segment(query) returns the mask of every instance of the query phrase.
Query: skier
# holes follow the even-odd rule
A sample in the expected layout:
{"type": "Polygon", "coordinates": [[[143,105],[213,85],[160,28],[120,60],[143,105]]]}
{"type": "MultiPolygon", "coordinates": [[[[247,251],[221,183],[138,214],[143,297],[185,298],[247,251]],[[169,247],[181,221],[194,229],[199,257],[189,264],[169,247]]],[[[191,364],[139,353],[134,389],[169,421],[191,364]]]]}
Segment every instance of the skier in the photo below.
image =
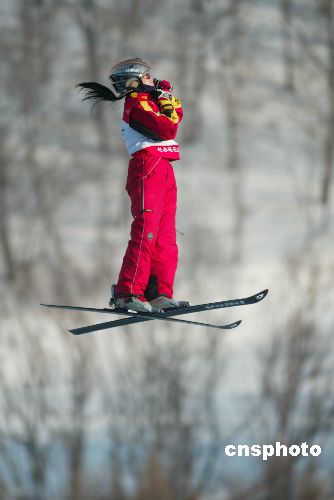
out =
{"type": "Polygon", "coordinates": [[[116,101],[125,98],[121,130],[130,158],[126,186],[131,202],[131,211],[133,218],[131,229],[131,237],[125,253],[114,295],[115,306],[140,312],[159,312],[165,309],[188,306],[188,302],[174,300],[173,295],[173,286],[178,260],[175,219],[176,215],[177,190],[173,168],[170,162],[179,159],[179,148],[175,139],[183,114],[180,100],[172,95],[173,88],[170,82],[153,78],[150,73],[151,66],[139,58],[134,58],[121,61],[113,66],[109,77],[112,90],[95,82],[82,83],[77,86],[87,90],[85,99],[116,101]]]}

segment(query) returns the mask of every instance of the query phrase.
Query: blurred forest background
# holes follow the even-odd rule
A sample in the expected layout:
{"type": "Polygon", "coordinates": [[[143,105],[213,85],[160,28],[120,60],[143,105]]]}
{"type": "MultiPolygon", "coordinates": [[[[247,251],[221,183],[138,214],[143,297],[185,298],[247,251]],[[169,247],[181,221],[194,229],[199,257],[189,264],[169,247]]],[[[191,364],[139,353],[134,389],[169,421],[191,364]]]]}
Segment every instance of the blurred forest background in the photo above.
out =
{"type": "Polygon", "coordinates": [[[320,500],[334,498],[334,337],[333,157],[334,153],[334,0],[1,0],[0,192],[0,500],[60,500],[320,500]],[[74,338],[66,328],[103,321],[99,316],[41,310],[39,302],[107,306],[110,284],[116,281],[129,233],[130,221],[129,203],[124,188],[128,159],[118,128],[123,104],[97,106],[93,111],[74,86],[77,82],[93,80],[106,84],[110,66],[122,58],[135,56],[150,61],[156,77],[171,80],[184,106],[185,117],[179,136],[183,158],[175,166],[179,189],[178,223],[180,256],[175,295],[195,303],[249,295],[268,287],[270,295],[257,306],[205,313],[195,319],[216,322],[244,319],[240,328],[227,334],[161,323],[145,324],[74,338]],[[289,445],[305,442],[322,446],[320,457],[246,458],[224,456],[225,444],[270,444],[276,441],[289,445]]]}

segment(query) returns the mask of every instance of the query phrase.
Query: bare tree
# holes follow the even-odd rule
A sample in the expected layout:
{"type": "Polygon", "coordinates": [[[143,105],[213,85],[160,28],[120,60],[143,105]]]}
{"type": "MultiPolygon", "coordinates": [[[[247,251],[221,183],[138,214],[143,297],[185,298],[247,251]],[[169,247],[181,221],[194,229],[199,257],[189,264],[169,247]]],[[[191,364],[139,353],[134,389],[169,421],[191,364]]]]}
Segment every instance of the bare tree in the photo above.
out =
{"type": "Polygon", "coordinates": [[[16,374],[17,380],[10,380],[6,369],[6,365],[2,363],[0,400],[1,412],[4,418],[1,423],[1,442],[2,446],[1,461],[1,467],[5,472],[3,476],[8,491],[14,494],[25,495],[21,498],[35,498],[41,500],[45,498],[47,489],[46,481],[47,471],[51,459],[50,432],[50,421],[54,413],[54,409],[51,398],[48,394],[52,373],[47,366],[47,357],[38,333],[28,329],[25,324],[26,339],[22,342],[18,339],[13,330],[11,342],[17,350],[17,360],[20,365],[20,371],[16,374]],[[17,459],[21,452],[22,458],[21,465],[17,459]]]}
{"type": "Polygon", "coordinates": [[[285,73],[284,82],[285,87],[289,92],[293,92],[295,88],[294,65],[293,44],[292,23],[293,19],[292,14],[292,0],[280,0],[281,8],[282,30],[282,55],[285,73]]]}
{"type": "Polygon", "coordinates": [[[10,282],[14,280],[15,270],[14,257],[10,237],[10,233],[8,211],[8,201],[10,189],[9,186],[9,175],[8,170],[9,162],[6,140],[6,129],[4,125],[0,127],[0,238],[1,252],[5,271],[4,274],[5,278],[10,282]]]}
{"type": "Polygon", "coordinates": [[[182,128],[182,140],[186,143],[193,143],[199,136],[201,132],[202,121],[202,108],[201,103],[207,79],[207,27],[207,16],[205,4],[202,0],[192,0],[188,7],[179,18],[175,26],[175,35],[174,39],[178,82],[179,91],[186,111],[184,125],[182,128]],[[183,28],[187,25],[187,29],[183,28]]]}
{"type": "MultiPolygon", "coordinates": [[[[82,0],[73,4],[69,2],[69,9],[74,11],[75,18],[82,34],[86,49],[84,52],[86,56],[86,71],[87,75],[85,78],[89,80],[99,79],[101,72],[100,53],[99,49],[101,34],[101,12],[95,0],[82,0]]],[[[102,106],[97,106],[94,111],[93,116],[95,121],[100,149],[102,154],[108,154],[110,151],[110,134],[108,134],[107,125],[104,111],[102,106]]]]}
{"type": "MultiPolygon", "coordinates": [[[[306,88],[311,90],[313,86],[313,80],[316,85],[319,85],[324,89],[320,98],[319,90],[316,90],[317,98],[319,102],[317,112],[323,133],[322,146],[322,161],[323,169],[320,187],[320,201],[324,207],[328,207],[331,196],[331,187],[333,174],[334,152],[334,38],[334,8],[332,0],[321,1],[312,3],[311,7],[313,15],[303,22],[301,16],[294,13],[293,17],[294,23],[294,28],[301,50],[301,62],[298,67],[300,71],[312,74],[312,78],[308,80],[306,88]],[[320,40],[321,51],[313,42],[315,38],[320,40]]],[[[301,90],[304,91],[304,82],[303,80],[301,90]]],[[[311,106],[312,113],[314,113],[314,106],[311,106]]]]}
{"type": "MultiPolygon", "coordinates": [[[[303,300],[290,313],[286,321],[274,333],[271,345],[261,350],[260,362],[262,366],[261,388],[260,397],[252,412],[260,442],[273,444],[277,441],[287,446],[305,443],[309,446],[321,443],[324,449],[333,430],[333,416],[334,412],[332,379],[333,373],[332,339],[330,333],[321,331],[314,315],[321,290],[319,279],[321,273],[317,261],[304,260],[300,267],[293,261],[289,271],[293,270],[296,284],[305,272],[305,263],[309,262],[308,275],[308,290],[299,293],[303,300]]],[[[333,494],[332,485],[325,482],[320,483],[317,479],[323,465],[314,457],[306,459],[300,455],[295,457],[289,456],[274,456],[262,463],[261,472],[258,479],[244,488],[234,485],[230,499],[237,500],[249,498],[277,500],[283,498],[292,498],[303,500],[310,498],[323,499],[329,498],[333,494]]]]}
{"type": "Polygon", "coordinates": [[[333,177],[334,159],[334,6],[332,0],[329,0],[320,2],[320,7],[319,9],[324,21],[327,38],[326,40],[328,53],[326,67],[327,65],[327,94],[328,112],[325,143],[324,146],[324,169],[321,192],[321,202],[325,205],[329,204],[330,196],[331,182],[333,177]]]}
{"type": "Polygon", "coordinates": [[[197,345],[191,347],[186,340],[185,332],[173,331],[159,326],[158,330],[145,328],[145,336],[139,331],[127,334],[124,338],[127,354],[127,358],[114,365],[112,380],[115,388],[110,390],[106,400],[107,407],[113,416],[110,421],[111,470],[117,471],[111,488],[121,489],[129,477],[133,480],[136,486],[136,498],[153,498],[159,492],[167,498],[190,500],[200,498],[203,493],[216,489],[219,472],[216,467],[222,451],[217,442],[221,439],[222,429],[220,413],[216,399],[224,373],[222,369],[223,345],[223,337],[211,336],[195,340],[197,345]]]}
{"type": "MultiPolygon", "coordinates": [[[[221,103],[226,123],[225,176],[231,181],[234,206],[233,255],[242,258],[245,212],[244,141],[247,124],[244,119],[245,103],[251,96],[243,77],[248,71],[249,40],[246,21],[254,6],[241,0],[213,3],[196,0],[174,3],[175,13],[169,11],[169,5],[151,0],[120,2],[49,0],[7,1],[12,10],[9,24],[2,27],[0,49],[5,70],[3,84],[5,118],[0,133],[0,236],[1,274],[6,277],[1,304],[0,413],[0,498],[54,498],[111,500],[153,499],[194,500],[220,491],[222,448],[225,432],[221,386],[226,358],[224,338],[209,333],[166,328],[159,324],[121,331],[101,341],[107,367],[104,373],[96,363],[95,337],[73,338],[63,335],[67,322],[80,317],[47,315],[49,323],[45,327],[34,308],[43,295],[65,302],[100,300],[106,276],[120,251],[118,219],[123,224],[130,211],[112,207],[105,216],[105,206],[111,202],[109,165],[106,161],[110,146],[107,117],[96,107],[93,125],[97,140],[90,138],[82,112],[61,95],[70,95],[75,75],[62,69],[71,68],[71,37],[79,32],[78,71],[98,79],[105,63],[140,49],[153,62],[176,63],[175,79],[182,89],[179,96],[186,101],[184,142],[200,141],[208,89],[221,103]],[[101,476],[85,467],[89,446],[90,424],[94,421],[109,443],[110,479],[103,470],[101,476]],[[73,212],[67,196],[83,188],[83,206],[73,212]],[[50,471],[59,473],[66,468],[63,485],[50,481],[50,471]],[[95,200],[88,229],[86,193],[95,200]],[[99,251],[85,248],[91,237],[99,251]],[[166,26],[155,31],[152,44],[152,26],[166,26]],[[59,24],[67,31],[62,38],[59,24]],[[60,164],[66,156],[66,167],[60,164]]],[[[267,411],[254,413],[263,426],[257,429],[261,438],[289,440],[315,439],[332,431],[331,383],[330,337],[326,345],[314,319],[319,290],[309,286],[307,307],[295,309],[277,331],[269,350],[260,357],[264,369],[259,398],[267,411]]],[[[315,108],[324,133],[323,152],[327,164],[322,181],[322,198],[329,207],[333,137],[331,121],[332,81],[330,51],[332,10],[328,2],[316,2],[316,23],[325,28],[319,56],[311,34],[300,25],[293,0],[280,3],[284,23],[286,78],[289,87],[295,84],[294,106],[310,116],[315,108]],[[303,98],[314,94],[313,82],[326,90],[317,101],[303,98]],[[298,38],[301,58],[289,67],[298,38]],[[305,72],[316,76],[306,80],[305,72]]],[[[234,490],[234,498],[301,498],[324,498],[324,484],[319,483],[317,466],[284,459],[271,462],[263,467],[259,481],[234,490]]],[[[218,268],[221,275],[220,235],[205,221],[194,224],[188,274],[184,273],[184,290],[201,289],[204,273],[210,285],[218,268]],[[206,262],[198,272],[198,261],[206,262]]],[[[115,154],[112,158],[120,187],[124,165],[115,154]]],[[[308,281],[316,286],[319,267],[314,266],[308,281]]],[[[317,27],[310,18],[306,26],[317,27]]]]}
{"type": "Polygon", "coordinates": [[[81,345],[79,344],[73,352],[71,367],[72,372],[71,377],[70,400],[71,409],[70,420],[70,431],[63,434],[63,444],[68,461],[69,485],[67,500],[79,500],[83,498],[87,481],[85,476],[84,463],[86,448],[86,425],[88,420],[87,415],[87,407],[91,394],[94,379],[91,375],[91,368],[93,359],[90,351],[85,344],[81,345]]]}
{"type": "Polygon", "coordinates": [[[218,84],[219,97],[222,103],[226,122],[225,135],[226,152],[225,161],[231,181],[232,201],[234,208],[234,217],[232,229],[232,240],[231,261],[238,262],[242,257],[243,237],[245,212],[244,201],[244,175],[242,153],[242,133],[244,126],[242,115],[244,108],[242,97],[245,84],[242,72],[242,67],[245,62],[244,55],[244,17],[242,12],[243,0],[231,2],[228,12],[227,22],[222,34],[217,40],[215,47],[218,69],[216,76],[218,84]]]}

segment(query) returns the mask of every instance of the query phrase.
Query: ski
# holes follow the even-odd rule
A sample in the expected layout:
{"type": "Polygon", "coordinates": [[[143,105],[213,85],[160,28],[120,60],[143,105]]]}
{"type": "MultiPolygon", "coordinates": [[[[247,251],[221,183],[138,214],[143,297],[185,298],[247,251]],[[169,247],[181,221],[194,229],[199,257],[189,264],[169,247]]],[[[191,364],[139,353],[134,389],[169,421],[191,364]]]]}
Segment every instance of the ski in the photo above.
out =
{"type": "MultiPolygon", "coordinates": [[[[198,326],[202,326],[219,329],[232,329],[238,327],[242,320],[233,323],[222,325],[217,325],[180,319],[169,317],[175,315],[176,308],[170,311],[159,314],[147,313],[141,313],[129,311],[119,308],[105,308],[101,309],[97,308],[89,308],[77,306],[69,306],[45,304],[41,304],[42,306],[56,308],[93,312],[100,312],[119,315],[124,315],[128,318],[96,324],[69,330],[70,333],[77,335],[116,327],[123,326],[142,321],[157,320],[167,321],[193,325],[198,326]]],[[[178,311],[180,311],[185,308],[178,308],[178,311]]]]}
{"type": "Polygon", "coordinates": [[[240,324],[240,321],[226,325],[215,325],[192,322],[174,318],[174,316],[194,313],[209,310],[233,307],[257,303],[264,299],[268,292],[268,288],[262,291],[249,297],[231,300],[227,300],[216,302],[200,304],[197,305],[167,310],[162,314],[157,315],[148,313],[142,314],[126,311],[117,307],[113,308],[99,308],[61,305],[47,304],[41,304],[42,306],[47,307],[72,310],[101,313],[124,315],[128,316],[127,318],[71,330],[69,331],[76,335],[119,326],[123,326],[145,321],[160,320],[182,322],[189,324],[200,324],[200,325],[214,328],[227,329],[234,328],[240,324]]]}
{"type": "MultiPolygon", "coordinates": [[[[208,323],[196,322],[188,320],[182,320],[174,318],[169,318],[164,315],[150,314],[148,319],[146,315],[138,313],[133,313],[132,318],[145,321],[150,320],[158,320],[174,322],[185,324],[189,324],[195,326],[200,326],[204,327],[224,330],[228,330],[233,329],[240,325],[241,320],[237,321],[233,323],[221,325],[217,325],[208,323]]],[[[122,326],[126,324],[131,324],[135,322],[129,322],[125,323],[120,320],[113,320],[115,321],[106,322],[98,324],[90,325],[69,330],[69,332],[75,335],[79,335],[103,330],[117,327],[122,326]]]]}

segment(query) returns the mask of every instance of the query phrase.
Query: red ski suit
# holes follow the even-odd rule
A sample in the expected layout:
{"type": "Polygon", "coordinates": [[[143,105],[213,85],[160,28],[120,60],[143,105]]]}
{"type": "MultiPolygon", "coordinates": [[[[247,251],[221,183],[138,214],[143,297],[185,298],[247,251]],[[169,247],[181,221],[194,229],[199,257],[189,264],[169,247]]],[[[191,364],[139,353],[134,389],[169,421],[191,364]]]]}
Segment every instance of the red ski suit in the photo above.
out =
{"type": "Polygon", "coordinates": [[[184,115],[179,99],[153,99],[150,94],[133,92],[126,97],[121,130],[129,153],[132,157],[129,164],[126,189],[130,197],[133,220],[131,228],[131,237],[123,261],[116,289],[116,295],[144,295],[150,277],[156,279],[157,293],[172,298],[173,294],[173,286],[178,260],[178,250],[176,240],[176,228],[175,224],[177,197],[177,189],[171,161],[179,159],[178,145],[175,141],[179,123],[184,115]],[[166,104],[173,111],[164,115],[163,111],[166,104]]]}

